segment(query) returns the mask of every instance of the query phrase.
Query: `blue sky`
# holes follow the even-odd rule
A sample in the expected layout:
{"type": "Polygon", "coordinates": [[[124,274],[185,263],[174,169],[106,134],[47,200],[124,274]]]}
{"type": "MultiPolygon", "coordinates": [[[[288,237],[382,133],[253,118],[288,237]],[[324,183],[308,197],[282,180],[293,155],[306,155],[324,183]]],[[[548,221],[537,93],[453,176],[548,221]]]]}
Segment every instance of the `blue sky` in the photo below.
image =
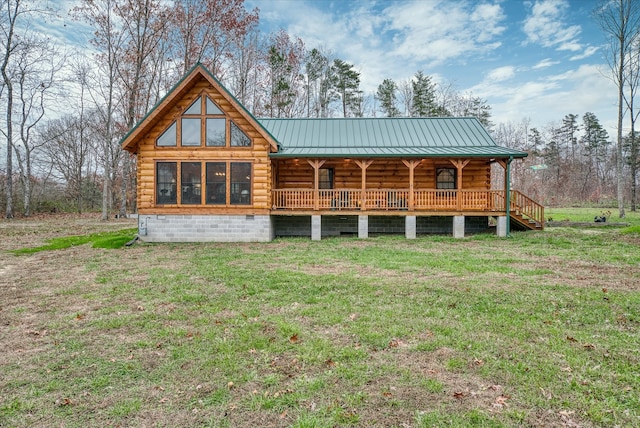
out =
{"type": "Polygon", "coordinates": [[[616,88],[608,77],[610,73],[606,58],[607,44],[599,25],[591,16],[598,0],[407,0],[401,1],[378,0],[246,0],[247,9],[259,7],[262,30],[266,33],[282,28],[303,40],[308,48],[319,47],[352,64],[361,72],[361,89],[373,93],[385,78],[392,78],[397,82],[410,78],[419,69],[439,82],[451,82],[457,91],[470,92],[491,104],[494,123],[531,119],[531,126],[542,128],[552,122],[559,123],[566,114],[573,113],[581,116],[588,111],[595,113],[611,136],[615,134],[616,112],[616,88]]]}

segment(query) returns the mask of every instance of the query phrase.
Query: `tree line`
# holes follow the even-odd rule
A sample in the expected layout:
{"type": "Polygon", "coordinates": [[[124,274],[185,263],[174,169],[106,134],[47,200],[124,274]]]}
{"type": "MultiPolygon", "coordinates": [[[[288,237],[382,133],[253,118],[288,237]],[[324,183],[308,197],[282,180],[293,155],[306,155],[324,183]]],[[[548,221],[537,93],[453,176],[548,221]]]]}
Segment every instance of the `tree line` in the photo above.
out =
{"type": "MultiPolygon", "coordinates": [[[[610,195],[611,163],[618,160],[605,133],[587,137],[599,120],[587,112],[580,125],[575,114],[557,129],[533,130],[525,126],[491,123],[491,108],[483,99],[456,90],[452,83],[436,82],[421,70],[402,82],[384,79],[373,94],[361,90],[359,68],[321,47],[308,48],[304,41],[281,30],[266,35],[259,31],[259,9],[248,10],[242,0],[79,0],[70,13],[69,28],[88,29],[90,48],[74,52],[71,47],[58,45],[53,37],[36,30],[34,23],[56,23],[67,20],[62,11],[51,9],[36,0],[0,0],[0,73],[0,108],[5,161],[0,167],[0,189],[6,217],[13,217],[18,207],[25,216],[36,210],[101,210],[103,219],[135,210],[135,159],[120,149],[119,141],[195,63],[203,63],[255,117],[389,117],[476,116],[494,135],[498,143],[528,151],[530,156],[514,175],[514,185],[525,190],[532,182],[541,183],[534,194],[559,201],[574,199],[592,200],[595,194],[610,195]],[[571,191],[565,184],[572,181],[571,191]]],[[[620,152],[629,159],[638,157],[635,139],[627,136],[620,152]]],[[[637,162],[627,162],[625,172],[636,178],[637,162]]],[[[624,92],[632,103],[634,94],[624,92]]]]}

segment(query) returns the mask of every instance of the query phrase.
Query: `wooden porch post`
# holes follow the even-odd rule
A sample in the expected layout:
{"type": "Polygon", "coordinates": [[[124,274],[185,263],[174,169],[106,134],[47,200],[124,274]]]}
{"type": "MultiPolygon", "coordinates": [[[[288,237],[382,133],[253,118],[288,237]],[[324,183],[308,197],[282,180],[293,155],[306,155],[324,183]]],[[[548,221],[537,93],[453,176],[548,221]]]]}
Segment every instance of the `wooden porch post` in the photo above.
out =
{"type": "Polygon", "coordinates": [[[457,198],[457,207],[458,211],[462,211],[462,194],[461,192],[462,188],[463,168],[469,163],[470,159],[464,160],[456,160],[450,159],[450,161],[457,169],[456,185],[457,191],[456,200],[457,198]]]}
{"type": "Polygon", "coordinates": [[[413,211],[415,206],[414,191],[414,169],[424,160],[402,160],[405,166],[409,167],[409,194],[408,209],[413,211]]]}
{"type": "Polygon", "coordinates": [[[314,170],[314,210],[319,210],[319,170],[321,166],[325,163],[325,160],[313,160],[307,159],[308,162],[314,170]]]}
{"type": "Polygon", "coordinates": [[[373,162],[373,160],[355,160],[355,162],[361,169],[361,210],[365,211],[366,207],[366,170],[373,162]]]}

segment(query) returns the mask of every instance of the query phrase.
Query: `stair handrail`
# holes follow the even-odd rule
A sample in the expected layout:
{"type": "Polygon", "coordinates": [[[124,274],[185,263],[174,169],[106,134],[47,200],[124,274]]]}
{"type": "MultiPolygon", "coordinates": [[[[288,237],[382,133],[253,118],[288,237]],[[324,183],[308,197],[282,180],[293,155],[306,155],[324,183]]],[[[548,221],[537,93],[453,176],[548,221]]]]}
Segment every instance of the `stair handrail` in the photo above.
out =
{"type": "Polygon", "coordinates": [[[544,206],[517,190],[511,190],[511,209],[517,211],[524,217],[526,217],[540,225],[541,228],[544,227],[544,206]]]}

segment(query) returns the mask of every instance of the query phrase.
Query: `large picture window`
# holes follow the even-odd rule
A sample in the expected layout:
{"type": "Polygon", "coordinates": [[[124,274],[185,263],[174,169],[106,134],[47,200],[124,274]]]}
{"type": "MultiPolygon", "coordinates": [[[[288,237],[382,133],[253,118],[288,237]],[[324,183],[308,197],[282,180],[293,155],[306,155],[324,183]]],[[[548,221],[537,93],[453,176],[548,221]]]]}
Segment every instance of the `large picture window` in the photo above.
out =
{"type": "Polygon", "coordinates": [[[251,204],[251,163],[247,162],[231,162],[230,203],[233,204],[251,204]]]}
{"type": "Polygon", "coordinates": [[[236,205],[252,205],[252,166],[251,162],[214,161],[216,162],[178,162],[156,162],[156,205],[170,204],[193,205],[219,205],[223,206],[236,205]]]}
{"type": "Polygon", "coordinates": [[[177,162],[158,162],[156,165],[156,204],[177,204],[177,194],[176,190],[177,182],[177,162]]]}
{"type": "Polygon", "coordinates": [[[201,162],[181,162],[181,204],[201,204],[201,162]]]}
{"type": "Polygon", "coordinates": [[[437,168],[436,171],[436,189],[456,189],[456,169],[452,168],[437,168]]]}

